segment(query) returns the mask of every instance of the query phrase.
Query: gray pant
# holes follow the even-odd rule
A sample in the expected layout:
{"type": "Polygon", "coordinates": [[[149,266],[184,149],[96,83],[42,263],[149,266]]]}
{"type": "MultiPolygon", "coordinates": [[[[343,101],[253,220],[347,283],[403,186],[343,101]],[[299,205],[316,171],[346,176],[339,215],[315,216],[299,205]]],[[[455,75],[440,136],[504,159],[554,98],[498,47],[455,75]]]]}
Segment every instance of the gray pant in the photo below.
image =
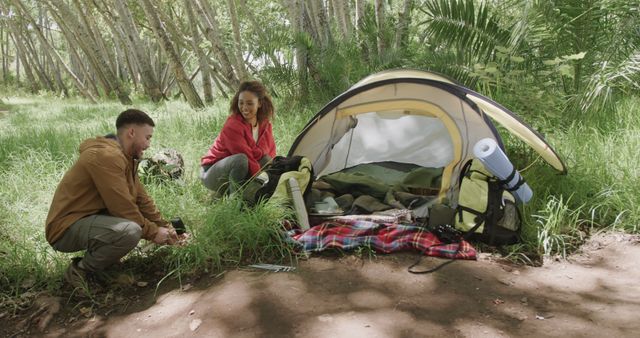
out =
{"type": "MultiPolygon", "coordinates": [[[[214,191],[218,194],[230,193],[234,191],[238,186],[242,184],[249,174],[248,159],[244,153],[239,153],[227,157],[209,166],[203,166],[201,169],[200,178],[203,184],[209,189],[214,191]]],[[[266,155],[260,159],[260,165],[263,166],[271,160],[270,156],[266,155]]]]}
{"type": "Polygon", "coordinates": [[[52,245],[55,250],[63,252],[73,252],[87,250],[81,264],[89,271],[101,271],[116,262],[136,247],[142,235],[142,229],[137,223],[121,218],[104,215],[92,215],[83,218],[75,222],[64,232],[63,236],[52,245]]]}

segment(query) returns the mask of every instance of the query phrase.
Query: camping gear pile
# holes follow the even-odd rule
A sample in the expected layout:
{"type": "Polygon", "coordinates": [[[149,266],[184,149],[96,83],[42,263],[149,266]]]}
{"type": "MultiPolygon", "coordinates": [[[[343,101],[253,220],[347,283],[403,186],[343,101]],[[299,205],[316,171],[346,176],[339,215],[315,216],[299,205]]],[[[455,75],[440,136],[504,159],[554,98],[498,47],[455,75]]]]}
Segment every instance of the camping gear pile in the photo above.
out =
{"type": "MultiPolygon", "coordinates": [[[[331,241],[317,238],[317,233],[330,233],[325,230],[336,227],[336,222],[348,227],[351,221],[381,213],[385,223],[408,223],[433,227],[446,224],[465,233],[459,245],[465,245],[472,232],[476,239],[496,245],[518,242],[520,217],[517,205],[531,198],[532,192],[507,158],[501,138],[494,125],[494,121],[530,146],[551,166],[562,173],[566,173],[566,166],[542,136],[507,109],[488,98],[435,73],[405,69],[385,71],[365,78],[327,104],[307,124],[292,145],[287,157],[302,156],[310,162],[315,179],[305,199],[311,222],[314,241],[324,243],[319,247],[326,248],[331,241]],[[439,221],[430,219],[435,209],[439,221]]],[[[358,234],[357,228],[345,233],[358,234]]],[[[335,246],[344,247],[343,240],[335,246]]],[[[369,226],[376,229],[389,228],[369,226]]]]}

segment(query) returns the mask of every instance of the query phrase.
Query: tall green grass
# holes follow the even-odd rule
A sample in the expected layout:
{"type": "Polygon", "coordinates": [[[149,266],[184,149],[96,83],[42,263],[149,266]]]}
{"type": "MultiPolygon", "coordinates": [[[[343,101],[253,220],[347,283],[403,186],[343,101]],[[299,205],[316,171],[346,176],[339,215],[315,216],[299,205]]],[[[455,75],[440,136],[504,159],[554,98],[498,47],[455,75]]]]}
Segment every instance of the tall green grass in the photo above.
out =
{"type": "MultiPolygon", "coordinates": [[[[542,255],[565,254],[575,247],[591,232],[606,228],[611,228],[631,232],[638,232],[640,220],[640,196],[637,192],[640,186],[638,163],[636,159],[640,145],[640,117],[637,113],[640,109],[640,98],[630,97],[618,103],[616,110],[610,113],[608,117],[604,114],[585,116],[579,121],[572,121],[543,127],[547,132],[545,136],[565,161],[568,167],[568,175],[558,175],[546,165],[538,164],[534,165],[523,173],[534,192],[534,200],[524,207],[526,224],[524,235],[526,245],[529,250],[542,255]]],[[[525,158],[530,162],[536,157],[530,153],[519,158],[519,167],[526,167],[525,158]]]]}

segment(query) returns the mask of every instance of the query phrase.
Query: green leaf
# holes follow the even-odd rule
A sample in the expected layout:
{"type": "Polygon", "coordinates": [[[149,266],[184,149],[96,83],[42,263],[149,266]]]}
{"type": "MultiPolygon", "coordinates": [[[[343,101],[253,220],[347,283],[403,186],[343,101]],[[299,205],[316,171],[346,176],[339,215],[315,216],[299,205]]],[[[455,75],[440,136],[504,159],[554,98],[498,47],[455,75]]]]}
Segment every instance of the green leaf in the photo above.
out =
{"type": "Polygon", "coordinates": [[[573,68],[571,65],[563,64],[558,67],[558,70],[562,76],[566,76],[572,78],[573,78],[573,68]]]}
{"type": "Polygon", "coordinates": [[[570,55],[562,56],[563,59],[568,60],[579,60],[583,59],[586,54],[586,52],[580,52],[582,53],[574,54],[570,55]]]}
{"type": "Polygon", "coordinates": [[[496,46],[496,50],[499,52],[507,54],[509,53],[509,49],[503,46],[496,46]]]}
{"type": "Polygon", "coordinates": [[[510,60],[514,62],[519,63],[524,62],[525,59],[523,57],[517,56],[510,56],[510,60]]]}
{"type": "Polygon", "coordinates": [[[515,76],[524,74],[526,72],[523,70],[512,70],[507,73],[509,75],[513,75],[515,76]]]}

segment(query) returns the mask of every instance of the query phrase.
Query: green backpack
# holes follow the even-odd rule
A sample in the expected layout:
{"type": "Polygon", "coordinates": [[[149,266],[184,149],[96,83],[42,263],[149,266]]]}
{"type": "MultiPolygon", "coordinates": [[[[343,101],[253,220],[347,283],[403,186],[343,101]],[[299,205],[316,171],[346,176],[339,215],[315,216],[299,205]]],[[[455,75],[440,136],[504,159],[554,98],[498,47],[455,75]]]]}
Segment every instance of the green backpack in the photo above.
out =
{"type": "Polygon", "coordinates": [[[471,232],[468,238],[486,243],[490,245],[508,245],[520,242],[521,222],[521,214],[515,202],[515,198],[510,192],[505,190],[503,182],[487,171],[480,161],[469,160],[462,169],[460,177],[460,187],[454,227],[464,232],[471,232]]]}

